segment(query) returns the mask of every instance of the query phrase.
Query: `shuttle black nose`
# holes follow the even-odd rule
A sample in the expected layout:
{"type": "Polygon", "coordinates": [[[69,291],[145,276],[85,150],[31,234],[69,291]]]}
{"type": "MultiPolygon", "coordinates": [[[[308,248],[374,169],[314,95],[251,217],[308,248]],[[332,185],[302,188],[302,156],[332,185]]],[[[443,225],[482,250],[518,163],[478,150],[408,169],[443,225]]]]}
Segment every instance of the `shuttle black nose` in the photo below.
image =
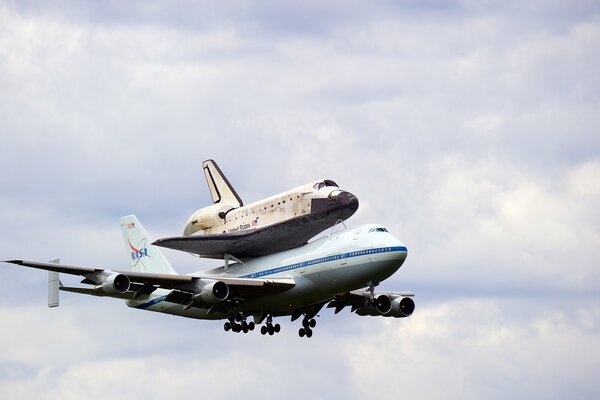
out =
{"type": "Polygon", "coordinates": [[[342,191],[337,197],[337,202],[343,206],[355,211],[358,209],[359,203],[359,202],[356,196],[355,196],[351,193],[346,191],[342,191]]]}

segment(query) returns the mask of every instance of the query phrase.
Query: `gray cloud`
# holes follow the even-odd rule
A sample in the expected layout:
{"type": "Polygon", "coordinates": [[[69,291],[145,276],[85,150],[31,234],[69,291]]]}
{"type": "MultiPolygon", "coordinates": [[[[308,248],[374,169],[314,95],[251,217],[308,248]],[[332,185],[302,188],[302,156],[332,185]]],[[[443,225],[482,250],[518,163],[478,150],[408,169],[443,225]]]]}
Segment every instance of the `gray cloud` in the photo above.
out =
{"type": "MultiPolygon", "coordinates": [[[[2,265],[0,287],[3,299],[0,355],[0,393],[18,393],[24,398],[39,398],[40,391],[52,387],[48,397],[74,397],[90,391],[90,377],[108,370],[105,382],[117,386],[126,375],[131,382],[118,393],[144,393],[151,397],[181,393],[201,374],[208,383],[233,374],[243,380],[223,397],[260,392],[270,384],[273,397],[288,396],[299,375],[316,384],[305,390],[318,397],[383,395],[381,381],[401,382],[402,392],[419,397],[442,397],[439,388],[448,388],[448,396],[562,398],[570,387],[580,388],[579,397],[592,397],[599,390],[589,372],[598,368],[597,260],[600,256],[599,117],[598,7],[594,2],[508,3],[446,2],[312,3],[282,7],[278,3],[178,4],[154,3],[19,2],[0,6],[0,216],[0,258],[62,259],[68,263],[122,268],[125,264],[117,218],[135,212],[155,237],[178,235],[188,214],[210,202],[200,168],[201,160],[215,157],[247,203],[319,177],[331,178],[360,197],[361,208],[348,224],[382,222],[409,246],[408,263],[383,285],[384,289],[417,291],[417,311],[410,319],[394,321],[325,314],[313,343],[297,342],[295,325],[286,324],[284,334],[270,342],[259,336],[224,336],[220,324],[125,310],[122,303],[68,296],[60,310],[45,310],[45,273],[2,265]]],[[[191,272],[213,264],[170,251],[166,254],[180,272],[191,272]]]]}

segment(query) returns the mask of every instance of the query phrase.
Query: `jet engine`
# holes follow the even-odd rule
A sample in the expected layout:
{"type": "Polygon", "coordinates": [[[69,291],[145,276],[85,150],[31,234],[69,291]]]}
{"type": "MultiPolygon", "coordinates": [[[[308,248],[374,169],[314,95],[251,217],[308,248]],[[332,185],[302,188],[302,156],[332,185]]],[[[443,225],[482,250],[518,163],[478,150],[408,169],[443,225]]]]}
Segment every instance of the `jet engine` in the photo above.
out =
{"type": "Polygon", "coordinates": [[[128,291],[130,287],[130,279],[126,275],[122,274],[113,273],[98,285],[94,287],[94,292],[109,295],[120,294],[124,293],[128,291]]]}
{"type": "Polygon", "coordinates": [[[409,316],[413,313],[415,306],[413,298],[400,296],[392,298],[393,297],[387,294],[383,294],[376,297],[374,305],[361,307],[355,310],[357,314],[363,316],[380,316],[400,318],[409,316]]]}
{"type": "Polygon", "coordinates": [[[205,303],[215,303],[223,301],[227,299],[229,295],[229,289],[227,284],[221,281],[210,281],[202,287],[200,291],[191,296],[194,301],[201,301],[205,303]]]}
{"type": "Polygon", "coordinates": [[[415,304],[411,297],[396,297],[391,303],[391,311],[385,316],[390,316],[398,318],[406,317],[410,316],[413,312],[415,308],[415,304]]]}

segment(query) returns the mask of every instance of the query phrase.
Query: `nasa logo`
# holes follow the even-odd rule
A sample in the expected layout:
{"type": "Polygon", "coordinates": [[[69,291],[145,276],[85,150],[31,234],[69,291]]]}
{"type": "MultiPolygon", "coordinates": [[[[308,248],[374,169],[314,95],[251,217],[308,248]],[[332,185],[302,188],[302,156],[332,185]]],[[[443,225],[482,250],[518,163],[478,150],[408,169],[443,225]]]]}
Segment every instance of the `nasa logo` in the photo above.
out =
{"type": "Polygon", "coordinates": [[[141,258],[149,256],[147,247],[145,247],[146,241],[146,239],[142,239],[139,244],[137,248],[132,245],[130,241],[129,240],[129,245],[131,249],[131,253],[132,261],[140,260],[141,258]]]}

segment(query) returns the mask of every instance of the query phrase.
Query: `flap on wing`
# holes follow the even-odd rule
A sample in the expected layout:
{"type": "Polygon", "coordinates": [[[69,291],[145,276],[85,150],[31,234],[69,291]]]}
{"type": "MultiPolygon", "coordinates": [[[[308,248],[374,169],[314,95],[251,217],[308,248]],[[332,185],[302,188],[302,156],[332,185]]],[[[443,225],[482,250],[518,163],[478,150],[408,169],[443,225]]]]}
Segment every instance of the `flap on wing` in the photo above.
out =
{"type": "Polygon", "coordinates": [[[103,293],[95,291],[91,288],[75,287],[70,287],[62,286],[58,290],[69,292],[96,296],[103,297],[107,297],[127,299],[134,299],[135,292],[118,293],[112,294],[108,296],[103,293]]]}

